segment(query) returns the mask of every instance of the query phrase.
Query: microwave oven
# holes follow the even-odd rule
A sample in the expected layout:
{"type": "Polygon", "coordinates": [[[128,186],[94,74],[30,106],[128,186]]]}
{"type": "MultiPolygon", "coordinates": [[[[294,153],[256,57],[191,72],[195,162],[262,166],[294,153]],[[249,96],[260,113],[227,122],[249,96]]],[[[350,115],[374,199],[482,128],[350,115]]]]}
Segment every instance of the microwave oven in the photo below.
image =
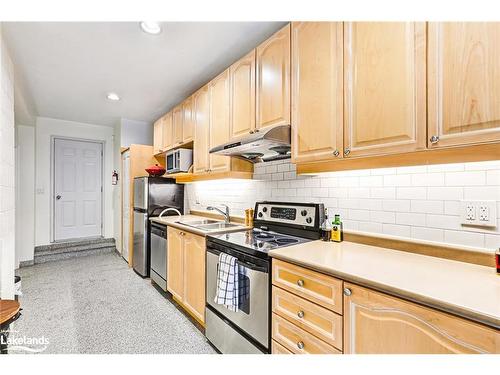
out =
{"type": "Polygon", "coordinates": [[[173,173],[184,172],[188,172],[188,171],[192,164],[192,149],[179,148],[166,153],[166,158],[165,162],[166,166],[166,174],[173,173]]]}

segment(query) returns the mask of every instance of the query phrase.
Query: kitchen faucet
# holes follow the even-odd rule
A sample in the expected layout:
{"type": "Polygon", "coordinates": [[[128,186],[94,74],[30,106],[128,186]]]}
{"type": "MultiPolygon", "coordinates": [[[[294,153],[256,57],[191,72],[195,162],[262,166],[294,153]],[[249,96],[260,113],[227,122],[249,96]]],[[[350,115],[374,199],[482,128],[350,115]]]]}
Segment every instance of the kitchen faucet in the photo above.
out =
{"type": "Polygon", "coordinates": [[[225,207],[225,212],[218,208],[213,206],[209,206],[208,205],[207,210],[212,211],[210,210],[215,210],[219,212],[223,215],[225,219],[225,223],[229,223],[230,221],[229,211],[229,207],[227,205],[223,204],[220,204],[225,207]]]}

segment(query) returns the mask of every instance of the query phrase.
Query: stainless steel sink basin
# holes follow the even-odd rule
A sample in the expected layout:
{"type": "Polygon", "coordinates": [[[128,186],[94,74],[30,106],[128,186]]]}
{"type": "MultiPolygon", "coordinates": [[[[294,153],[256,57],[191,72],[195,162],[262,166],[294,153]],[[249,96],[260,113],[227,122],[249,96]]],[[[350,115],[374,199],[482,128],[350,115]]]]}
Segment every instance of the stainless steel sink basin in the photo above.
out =
{"type": "Polygon", "coordinates": [[[224,229],[237,227],[240,225],[230,223],[226,223],[222,221],[207,219],[201,220],[185,221],[177,221],[177,223],[195,228],[200,230],[207,231],[222,230],[224,229]]]}
{"type": "Polygon", "coordinates": [[[198,229],[210,231],[211,230],[217,230],[236,227],[239,225],[235,224],[222,222],[218,222],[218,223],[209,224],[201,225],[197,227],[198,229]]]}
{"type": "Polygon", "coordinates": [[[204,225],[218,223],[221,221],[208,219],[203,219],[201,220],[185,221],[177,221],[178,224],[180,224],[188,226],[197,227],[201,225],[204,225]]]}

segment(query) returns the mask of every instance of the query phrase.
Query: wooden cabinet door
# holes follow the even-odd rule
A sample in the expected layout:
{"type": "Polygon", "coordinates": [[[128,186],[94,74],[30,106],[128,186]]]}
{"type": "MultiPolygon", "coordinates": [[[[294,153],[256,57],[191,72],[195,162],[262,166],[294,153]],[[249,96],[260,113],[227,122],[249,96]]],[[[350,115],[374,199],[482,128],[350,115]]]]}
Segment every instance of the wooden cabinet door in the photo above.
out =
{"type": "Polygon", "coordinates": [[[480,143],[500,140],[500,22],[446,22],[444,23],[429,23],[428,30],[428,116],[429,135],[428,144],[430,148],[480,143]]]}
{"type": "Polygon", "coordinates": [[[162,136],[163,134],[163,150],[167,150],[173,147],[173,134],[172,117],[172,113],[170,112],[163,116],[162,136]]]}
{"type": "Polygon", "coordinates": [[[292,77],[291,81],[292,89],[292,162],[304,162],[331,159],[342,157],[343,141],[343,27],[341,22],[293,22],[292,27],[292,77]]]}
{"type": "Polygon", "coordinates": [[[344,296],[344,353],[389,354],[437,354],[458,353],[462,354],[471,353],[500,353],[500,332],[482,326],[453,316],[393,297],[351,284],[344,284],[351,292],[351,296],[344,296]]]}
{"type": "Polygon", "coordinates": [[[205,310],[205,237],[188,233],[187,233],[184,237],[184,272],[185,276],[184,291],[184,298],[183,303],[200,322],[204,324],[205,310]]]}
{"type": "Polygon", "coordinates": [[[182,104],[183,115],[183,119],[182,142],[185,143],[193,141],[194,118],[193,105],[193,101],[192,97],[188,97],[182,104]]]}
{"type": "MultiPolygon", "coordinates": [[[[230,104],[229,91],[229,68],[208,84],[210,96],[210,116],[209,149],[227,142],[229,139],[229,122],[230,112],[229,108],[230,104]]],[[[211,172],[227,171],[230,167],[230,158],[226,156],[216,155],[210,154],[210,166],[209,168],[211,172]]]]}
{"type": "Polygon", "coordinates": [[[183,138],[183,116],[182,103],[174,108],[172,112],[173,130],[173,145],[174,147],[179,145],[182,144],[183,138]]]}
{"type": "Polygon", "coordinates": [[[167,290],[180,301],[182,301],[184,297],[184,269],[183,232],[177,229],[168,226],[167,231],[167,241],[168,245],[167,250],[167,290]]]}
{"type": "Polygon", "coordinates": [[[255,49],[230,67],[230,132],[230,137],[235,138],[246,134],[253,133],[255,128],[255,49]]]}
{"type": "Polygon", "coordinates": [[[289,24],[256,48],[256,129],[258,130],[270,126],[290,124],[290,24],[289,24]]]}
{"type": "Polygon", "coordinates": [[[208,172],[209,166],[209,136],[210,124],[209,120],[210,114],[210,107],[208,87],[205,86],[194,94],[193,98],[194,114],[194,133],[193,154],[194,162],[193,173],[203,173],[208,172]]]}
{"type": "Polygon", "coordinates": [[[159,118],[154,124],[153,127],[153,152],[155,155],[160,153],[163,152],[163,133],[162,135],[163,127],[163,118],[159,118]]]}
{"type": "Polygon", "coordinates": [[[426,144],[426,99],[425,23],[403,22],[346,22],[344,26],[344,141],[345,155],[350,157],[409,152],[425,148],[426,144]]]}

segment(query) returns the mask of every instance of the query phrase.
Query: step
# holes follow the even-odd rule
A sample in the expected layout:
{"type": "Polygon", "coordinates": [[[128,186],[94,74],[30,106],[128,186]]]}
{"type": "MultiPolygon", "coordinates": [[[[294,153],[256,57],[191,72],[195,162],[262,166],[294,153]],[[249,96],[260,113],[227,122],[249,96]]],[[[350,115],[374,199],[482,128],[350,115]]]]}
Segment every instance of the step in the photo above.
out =
{"type": "Polygon", "coordinates": [[[100,243],[94,243],[74,246],[60,247],[54,249],[38,250],[35,251],[35,255],[52,255],[65,253],[70,252],[76,252],[102,248],[109,247],[115,247],[114,242],[104,242],[100,243]]]}
{"type": "Polygon", "coordinates": [[[114,245],[115,241],[114,238],[98,238],[96,239],[88,239],[73,241],[61,242],[53,243],[48,245],[36,246],[35,249],[35,253],[42,251],[59,249],[64,248],[77,247],[87,245],[100,244],[105,243],[114,245]]]}
{"type": "Polygon", "coordinates": [[[72,251],[67,251],[53,254],[49,253],[39,254],[35,254],[34,259],[34,263],[37,264],[68,259],[93,255],[99,255],[103,254],[112,253],[116,251],[115,245],[109,246],[84,250],[72,251]]]}

